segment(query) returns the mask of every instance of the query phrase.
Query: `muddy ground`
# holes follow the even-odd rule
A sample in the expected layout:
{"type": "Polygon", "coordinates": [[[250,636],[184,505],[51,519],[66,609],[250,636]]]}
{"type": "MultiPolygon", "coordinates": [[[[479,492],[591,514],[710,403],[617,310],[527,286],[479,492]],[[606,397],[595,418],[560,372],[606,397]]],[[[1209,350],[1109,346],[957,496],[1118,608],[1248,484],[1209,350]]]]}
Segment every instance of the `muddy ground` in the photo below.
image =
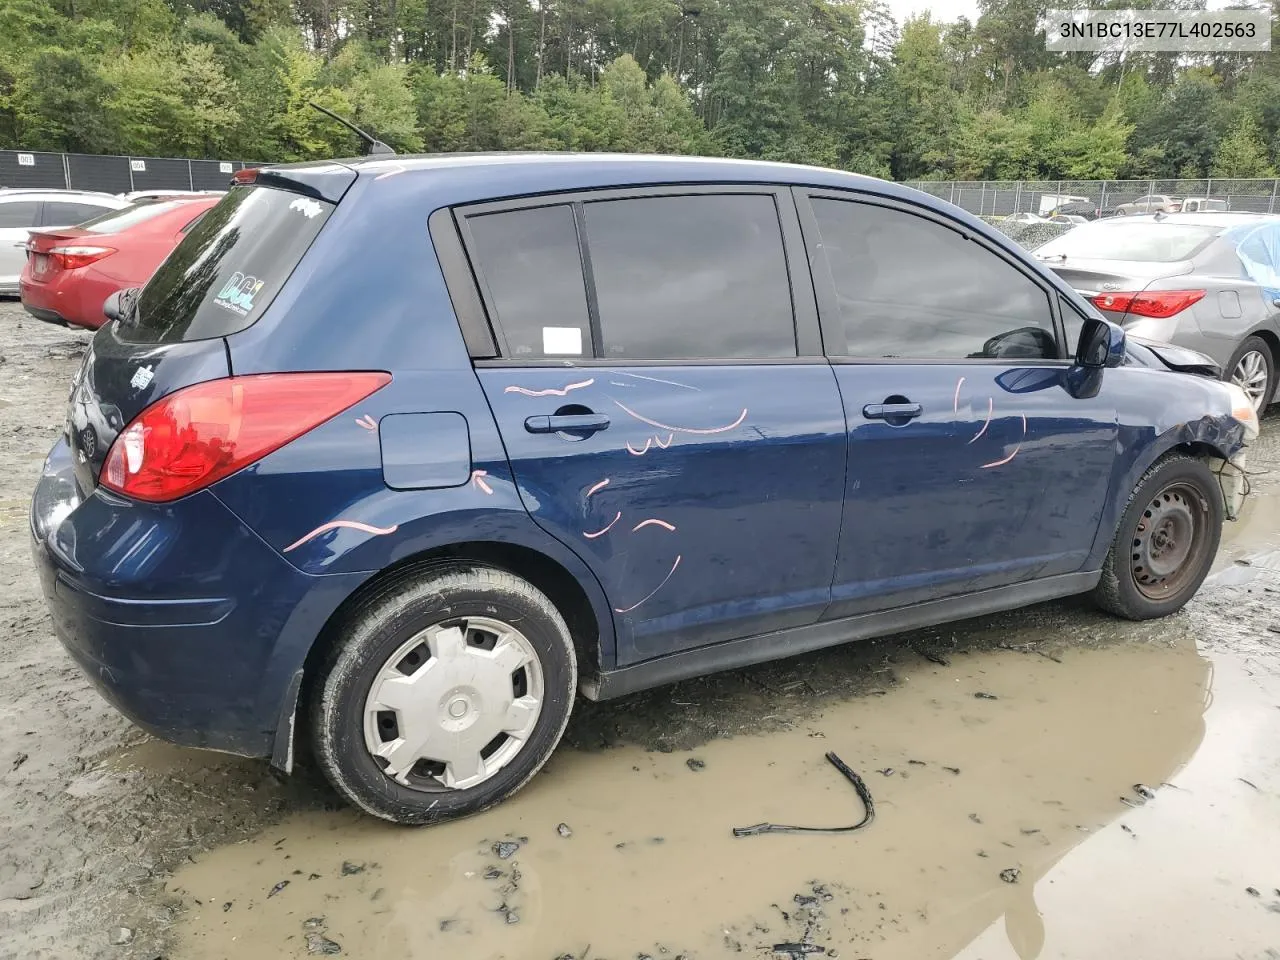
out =
{"type": "Polygon", "coordinates": [[[0,309],[0,757],[0,958],[111,958],[117,960],[309,957],[616,960],[821,955],[856,958],[1280,958],[1280,418],[1273,416],[1253,453],[1254,489],[1244,521],[1229,526],[1216,577],[1181,615],[1155,624],[1118,623],[1077,602],[1058,603],[677,685],[609,704],[580,703],[560,752],[526,790],[502,807],[466,821],[418,831],[393,828],[346,811],[313,774],[280,779],[262,763],[178,749],[138,734],[95,695],[52,638],[27,554],[27,496],[62,419],[67,385],[86,337],[24,319],[14,303],[0,309]],[[863,816],[857,794],[823,756],[833,750],[863,775],[875,801],[876,821],[856,835],[733,837],[730,828],[764,821],[836,826],[863,816]]]}

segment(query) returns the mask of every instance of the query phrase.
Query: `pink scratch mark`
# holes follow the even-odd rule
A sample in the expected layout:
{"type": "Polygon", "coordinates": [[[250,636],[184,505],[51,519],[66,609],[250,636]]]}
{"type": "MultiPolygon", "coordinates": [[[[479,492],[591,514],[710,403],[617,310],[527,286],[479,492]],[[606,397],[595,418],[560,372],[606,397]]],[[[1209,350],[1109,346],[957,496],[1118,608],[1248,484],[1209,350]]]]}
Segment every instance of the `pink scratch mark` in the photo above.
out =
{"type": "Polygon", "coordinates": [[[608,532],[618,521],[621,517],[621,513],[619,510],[611,522],[600,530],[590,533],[584,532],[583,535],[585,538],[592,539],[599,537],[608,532]]]}
{"type": "Polygon", "coordinates": [[[362,416],[364,417],[356,418],[355,422],[364,429],[371,431],[376,431],[378,427],[376,422],[370,417],[367,415],[362,416]]]}
{"type": "Polygon", "coordinates": [[[643,449],[637,450],[633,448],[629,441],[625,445],[628,452],[633,455],[638,456],[644,455],[650,449],[651,439],[646,437],[643,449]]]}
{"type": "Polygon", "coordinates": [[[674,439],[674,435],[669,433],[665,443],[655,436],[654,439],[654,443],[659,447],[663,449],[668,449],[674,439]]]}
{"type": "Polygon", "coordinates": [[[655,589],[639,601],[631,606],[626,608],[615,608],[615,612],[622,614],[631,612],[651,598],[662,588],[675,572],[681,562],[682,556],[678,554],[671,569],[655,589]]]}
{"type": "MultiPolygon", "coordinates": [[[[1011,454],[1000,460],[982,465],[983,469],[1000,466],[1008,463],[1014,459],[1021,448],[1021,439],[1011,454]]],[[[1027,423],[1025,414],[1021,415],[1023,430],[1023,438],[1024,440],[1027,432],[1027,423]]]]}
{"type": "Polygon", "coordinates": [[[548,396],[555,396],[564,397],[571,391],[591,386],[596,381],[592,378],[584,381],[568,384],[563,389],[551,388],[539,390],[532,390],[514,385],[508,386],[504,389],[504,393],[516,393],[533,398],[548,396]]]}
{"type": "Polygon", "coordinates": [[[289,552],[322,534],[330,530],[340,528],[347,528],[357,530],[374,535],[388,535],[394,533],[398,528],[398,524],[394,524],[389,527],[382,528],[359,522],[346,520],[336,520],[325,523],[316,528],[285,548],[282,552],[289,552]]]}
{"type": "Polygon", "coordinates": [[[493,495],[493,490],[483,478],[487,475],[487,471],[481,470],[474,470],[471,479],[474,484],[487,495],[493,495]]]}
{"type": "Polygon", "coordinates": [[[653,427],[674,433],[685,433],[699,435],[710,435],[726,432],[740,426],[748,414],[748,410],[744,407],[738,418],[733,422],[724,426],[713,428],[691,428],[668,425],[648,418],[632,410],[618,401],[614,400],[615,405],[634,418],[653,427]]]}
{"type": "Polygon", "coordinates": [[[610,479],[607,478],[595,484],[587,490],[585,496],[589,498],[591,496],[606,486],[610,483],[610,479]]]}
{"type": "Polygon", "coordinates": [[[986,431],[990,424],[993,412],[993,399],[989,397],[989,407],[985,422],[979,432],[967,443],[971,444],[981,437],[986,431]]]}
{"type": "Polygon", "coordinates": [[[643,521],[631,529],[633,533],[646,526],[653,525],[662,527],[671,532],[675,532],[676,527],[668,522],[655,518],[650,518],[643,521]]]}
{"type": "Polygon", "coordinates": [[[965,377],[961,376],[958,380],[955,391],[953,402],[953,412],[958,412],[958,403],[961,387],[965,381],[965,377]]]}

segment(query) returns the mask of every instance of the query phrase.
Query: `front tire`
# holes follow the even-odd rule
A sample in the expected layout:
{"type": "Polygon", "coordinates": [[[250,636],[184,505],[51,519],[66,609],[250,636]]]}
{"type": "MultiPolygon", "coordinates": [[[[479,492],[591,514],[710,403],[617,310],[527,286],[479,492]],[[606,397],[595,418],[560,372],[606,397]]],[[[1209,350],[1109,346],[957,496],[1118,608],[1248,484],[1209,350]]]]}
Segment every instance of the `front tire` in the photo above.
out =
{"type": "Polygon", "coordinates": [[[1166,616],[1179,610],[1196,593],[1209,571],[1219,545],[1223,520],[1223,501],[1218,482],[1205,464],[1188,456],[1175,454],[1158,461],[1141,477],[1130,498],[1112,546],[1103,565],[1102,576],[1092,596],[1103,610],[1128,619],[1143,620],[1166,616]]]}
{"type": "Polygon", "coordinates": [[[356,605],[336,627],[337,640],[327,658],[309,705],[316,758],[326,777],[345,799],[374,816],[401,824],[421,825],[469,815],[501,802],[526,784],[548,760],[568,722],[578,681],[574,645],[564,620],[548,598],[526,581],[504,571],[469,563],[406,571],[388,580],[356,605]]]}

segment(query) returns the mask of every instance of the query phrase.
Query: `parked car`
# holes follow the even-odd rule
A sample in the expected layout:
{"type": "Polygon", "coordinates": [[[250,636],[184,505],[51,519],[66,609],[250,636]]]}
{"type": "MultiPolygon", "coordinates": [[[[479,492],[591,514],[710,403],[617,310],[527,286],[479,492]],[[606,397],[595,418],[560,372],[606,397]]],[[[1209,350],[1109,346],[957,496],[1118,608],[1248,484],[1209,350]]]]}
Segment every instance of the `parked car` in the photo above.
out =
{"type": "Polygon", "coordinates": [[[25,246],[31,229],[66,226],[82,222],[127,205],[126,201],[106,194],[60,190],[15,190],[0,191],[0,295],[11,296],[18,294],[19,277],[26,259],[25,246]]]}
{"type": "Polygon", "coordinates": [[[1182,201],[1178,198],[1167,195],[1156,195],[1152,194],[1136,200],[1118,204],[1114,207],[1115,215],[1122,216],[1148,214],[1159,212],[1171,213],[1178,212],[1182,201]]]}
{"type": "Polygon", "coordinates": [[[1037,224],[1049,222],[1047,218],[1028,212],[1025,211],[1012,214],[1002,218],[1007,222],[1014,223],[1037,224]]]}
{"type": "Polygon", "coordinates": [[[1212,198],[1189,198],[1181,201],[1178,212],[1186,213],[1205,212],[1225,212],[1230,208],[1227,200],[1212,198]]]}
{"type": "Polygon", "coordinates": [[[1210,359],[1179,348],[1137,342],[1001,233],[952,205],[900,185],[818,168],[702,158],[483,154],[317,162],[251,171],[191,230],[136,298],[115,297],[73,383],[66,432],[49,454],[31,506],[35,557],[58,636],[103,694],[142,727],[179,743],[262,757],[290,770],[299,727],[337,791],[366,812],[401,823],[426,823],[478,811],[511,795],[540,769],[561,737],[578,692],[594,700],[848,641],[1086,592],[1111,613],[1140,620],[1177,611],[1197,590],[1244,495],[1245,444],[1257,435],[1258,415],[1240,387],[1216,380],[1210,359]]]}
{"type": "Polygon", "coordinates": [[[1063,214],[1056,214],[1048,218],[1048,222],[1052,223],[1068,225],[1073,225],[1090,222],[1084,216],[1063,214]]]}
{"type": "Polygon", "coordinates": [[[1222,367],[1224,377],[1241,386],[1259,411],[1276,399],[1277,364],[1280,359],[1280,217],[1232,213],[1200,213],[1128,218],[1080,226],[1037,249],[1037,255],[1108,317],[1133,335],[1164,341],[1206,354],[1222,367]]]}
{"type": "Polygon", "coordinates": [[[1103,214],[1097,204],[1089,200],[1064,204],[1056,208],[1052,213],[1057,215],[1078,216],[1088,221],[1097,219],[1103,214]]]}
{"type": "Polygon", "coordinates": [[[20,278],[20,294],[24,308],[36,318],[50,322],[90,328],[100,327],[106,320],[102,306],[110,295],[123,289],[142,286],[198,219],[218,202],[218,196],[190,195],[162,200],[144,200],[94,218],[77,227],[55,228],[32,231],[27,245],[29,256],[20,278]]]}

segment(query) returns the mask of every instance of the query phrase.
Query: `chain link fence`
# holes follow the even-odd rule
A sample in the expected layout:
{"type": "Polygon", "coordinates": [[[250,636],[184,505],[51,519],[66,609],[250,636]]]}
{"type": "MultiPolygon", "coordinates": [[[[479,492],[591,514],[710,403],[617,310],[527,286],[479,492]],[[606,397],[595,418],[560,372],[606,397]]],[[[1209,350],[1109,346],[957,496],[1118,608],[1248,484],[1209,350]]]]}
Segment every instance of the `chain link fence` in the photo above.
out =
{"type": "Polygon", "coordinates": [[[1047,214],[1058,207],[1074,202],[1091,205],[1105,214],[1114,213],[1120,205],[1162,196],[1186,200],[1199,198],[1225,202],[1225,207],[1215,203],[1207,206],[1212,209],[1257,213],[1280,213],[1277,179],[1207,179],[1056,181],[909,181],[907,185],[951,202],[979,216],[1007,216],[1017,213],[1047,214]]]}
{"type": "Polygon", "coordinates": [[[226,189],[233,174],[247,165],[241,161],[195,160],[163,158],[68,154],[31,151],[0,150],[0,188],[70,189],[122,193],[138,190],[207,190],[226,189]]]}

